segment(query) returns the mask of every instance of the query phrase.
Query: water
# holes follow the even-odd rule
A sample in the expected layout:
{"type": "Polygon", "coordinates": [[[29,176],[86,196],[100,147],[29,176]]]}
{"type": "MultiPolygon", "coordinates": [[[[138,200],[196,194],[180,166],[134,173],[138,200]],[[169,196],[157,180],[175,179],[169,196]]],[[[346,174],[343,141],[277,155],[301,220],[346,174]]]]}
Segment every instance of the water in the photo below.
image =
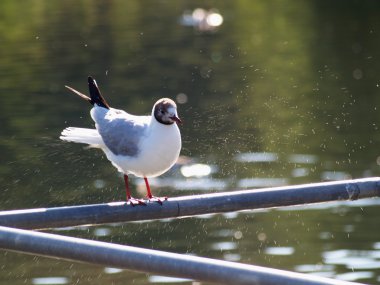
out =
{"type": "MultiPolygon", "coordinates": [[[[68,126],[88,127],[92,125],[87,105],[63,87],[68,85],[85,92],[87,75],[94,76],[112,106],[129,110],[137,114],[150,113],[153,102],[160,97],[171,97],[177,101],[182,120],[183,156],[178,165],[165,175],[151,181],[155,195],[181,196],[194,193],[222,191],[375,176],[379,176],[380,72],[379,3],[372,1],[335,1],[331,3],[316,1],[237,1],[233,2],[197,1],[55,1],[0,2],[0,191],[1,210],[122,201],[124,196],[122,179],[100,151],[86,149],[82,146],[59,141],[60,130],[68,126]],[[210,23],[221,23],[214,27],[201,26],[189,18],[197,7],[217,9],[223,20],[214,16],[210,23]]],[[[379,200],[372,199],[350,203],[335,203],[293,208],[203,216],[185,219],[52,230],[55,233],[240,262],[380,285],[380,232],[378,228],[379,200]]],[[[0,284],[146,284],[151,283],[190,284],[190,281],[143,274],[115,268],[107,268],[2,251],[0,255],[0,284]]],[[[144,183],[139,179],[132,179],[135,197],[144,195],[144,183]]]]}

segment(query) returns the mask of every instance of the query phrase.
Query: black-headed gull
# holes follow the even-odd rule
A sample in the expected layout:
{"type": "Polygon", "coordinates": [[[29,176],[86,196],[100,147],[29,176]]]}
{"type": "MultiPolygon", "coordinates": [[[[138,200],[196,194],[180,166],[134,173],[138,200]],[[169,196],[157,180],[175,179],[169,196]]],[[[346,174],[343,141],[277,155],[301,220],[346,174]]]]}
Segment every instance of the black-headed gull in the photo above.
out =
{"type": "Polygon", "coordinates": [[[147,198],[151,201],[155,201],[161,204],[167,197],[161,198],[152,196],[149,184],[147,178],[159,176],[171,168],[177,162],[181,148],[181,136],[177,124],[182,122],[178,117],[176,103],[168,98],[159,99],[154,105],[150,116],[138,116],[132,115],[122,110],[111,108],[102,96],[96,82],[92,77],[88,77],[88,81],[90,97],[68,86],[65,87],[89,102],[93,105],[90,113],[92,118],[95,122],[96,129],[69,127],[63,130],[60,137],[63,140],[72,142],[89,144],[90,146],[102,149],[106,156],[119,171],[123,173],[126,190],[126,198],[132,205],[145,204],[144,200],[132,198],[130,192],[128,180],[128,174],[133,174],[144,179],[147,191],[147,198]]]}

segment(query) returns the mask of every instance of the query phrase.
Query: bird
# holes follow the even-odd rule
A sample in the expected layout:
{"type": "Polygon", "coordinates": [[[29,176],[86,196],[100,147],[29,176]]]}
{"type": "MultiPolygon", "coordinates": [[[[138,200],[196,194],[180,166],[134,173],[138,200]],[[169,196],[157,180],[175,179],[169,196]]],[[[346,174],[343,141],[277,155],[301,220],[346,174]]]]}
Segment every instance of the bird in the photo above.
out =
{"type": "Polygon", "coordinates": [[[167,200],[167,197],[157,197],[153,196],[149,185],[148,178],[159,176],[169,170],[176,162],[179,156],[182,144],[179,126],[182,122],[178,115],[176,103],[171,98],[160,98],[153,106],[151,115],[145,116],[133,115],[125,111],[111,107],[102,95],[95,79],[89,76],[88,83],[90,97],[69,86],[65,87],[88,102],[93,106],[89,113],[95,123],[95,129],[74,127],[67,127],[61,132],[60,139],[64,141],[86,144],[94,148],[100,148],[105,154],[107,158],[118,171],[122,173],[125,185],[126,199],[132,206],[146,204],[145,199],[137,199],[132,197],[129,185],[129,174],[144,178],[148,202],[156,202],[162,205],[163,201],[167,200]]]}

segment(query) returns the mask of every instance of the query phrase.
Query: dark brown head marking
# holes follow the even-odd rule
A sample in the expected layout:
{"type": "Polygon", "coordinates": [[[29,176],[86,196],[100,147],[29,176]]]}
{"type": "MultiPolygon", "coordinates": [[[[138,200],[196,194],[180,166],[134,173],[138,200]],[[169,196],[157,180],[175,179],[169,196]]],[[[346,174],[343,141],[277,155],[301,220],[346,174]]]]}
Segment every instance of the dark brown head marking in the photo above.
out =
{"type": "Polygon", "coordinates": [[[153,108],[154,111],[153,111],[155,119],[159,122],[166,125],[170,125],[174,123],[181,123],[181,121],[178,116],[177,111],[177,107],[174,101],[168,98],[163,98],[158,100],[155,104],[153,108]]]}

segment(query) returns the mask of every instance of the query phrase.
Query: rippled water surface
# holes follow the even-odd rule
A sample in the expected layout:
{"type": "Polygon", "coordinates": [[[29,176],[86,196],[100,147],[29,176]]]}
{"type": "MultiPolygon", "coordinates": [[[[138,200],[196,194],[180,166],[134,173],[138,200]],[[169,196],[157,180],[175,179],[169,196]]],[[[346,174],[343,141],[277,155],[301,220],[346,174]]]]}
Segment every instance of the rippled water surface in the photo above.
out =
{"type": "MultiPolygon", "coordinates": [[[[175,99],[184,123],[181,127],[183,142],[182,156],[175,167],[163,176],[151,180],[152,190],[158,195],[176,196],[376,176],[380,175],[380,3],[371,1],[255,1],[32,1],[0,1],[0,205],[3,210],[110,202],[124,200],[123,180],[100,151],[62,142],[57,137],[66,126],[93,127],[87,105],[63,87],[68,84],[85,93],[87,75],[93,75],[110,104],[137,114],[150,114],[153,102],[162,96],[175,99]],[[208,15],[195,8],[204,8],[208,15]]],[[[251,211],[148,222],[59,229],[51,230],[55,233],[264,266],[371,284],[380,284],[380,229],[378,225],[380,200],[371,199],[355,202],[333,203],[273,210],[251,211]]],[[[0,284],[189,284],[193,281],[141,273],[0,251],[0,284]]],[[[132,179],[134,196],[143,196],[145,187],[142,179],[132,179]]]]}

